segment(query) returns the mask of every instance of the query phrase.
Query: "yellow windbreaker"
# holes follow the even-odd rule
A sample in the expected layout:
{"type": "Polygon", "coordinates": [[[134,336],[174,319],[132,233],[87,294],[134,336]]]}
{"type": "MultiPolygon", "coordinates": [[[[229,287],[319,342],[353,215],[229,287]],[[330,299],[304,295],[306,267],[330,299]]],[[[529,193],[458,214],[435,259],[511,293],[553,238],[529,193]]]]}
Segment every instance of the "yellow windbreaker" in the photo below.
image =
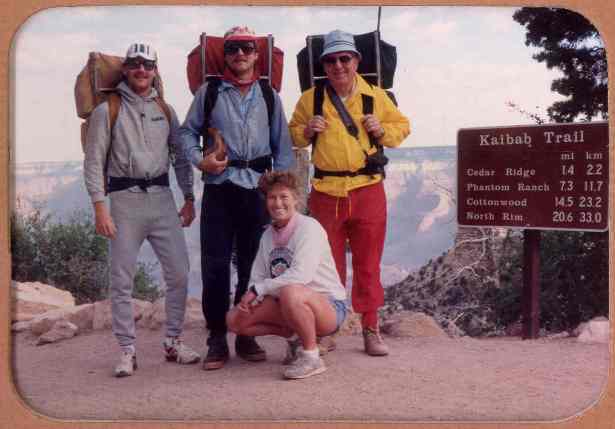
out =
{"type": "MultiPolygon", "coordinates": [[[[326,130],[318,135],[315,149],[312,156],[312,161],[318,168],[328,171],[355,171],[365,166],[365,151],[369,154],[376,152],[376,148],[370,148],[369,138],[361,122],[363,109],[361,93],[374,98],[374,114],[380,121],[385,133],[379,140],[380,144],[387,147],[398,147],[410,133],[409,120],[397,109],[384,90],[376,86],[370,86],[361,76],[357,75],[357,85],[355,91],[345,103],[346,108],[359,129],[359,140],[349,134],[327,93],[324,92],[323,115],[328,124],[326,130]]],[[[315,189],[333,196],[346,197],[351,190],[376,183],[382,179],[381,175],[372,176],[361,175],[353,177],[342,177],[326,176],[321,179],[313,178],[312,183],[315,189]]],[[[303,132],[313,115],[314,87],[303,93],[298,102],[289,124],[289,128],[294,145],[301,148],[310,145],[311,141],[305,139],[303,132]]]]}

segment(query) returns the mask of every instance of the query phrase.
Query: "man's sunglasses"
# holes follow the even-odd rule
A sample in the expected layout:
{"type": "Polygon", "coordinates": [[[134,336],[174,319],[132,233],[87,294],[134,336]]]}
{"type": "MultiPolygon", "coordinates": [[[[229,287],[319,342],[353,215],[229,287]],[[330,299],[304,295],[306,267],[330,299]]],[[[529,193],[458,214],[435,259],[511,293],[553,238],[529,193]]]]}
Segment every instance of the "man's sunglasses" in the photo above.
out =
{"type": "Polygon", "coordinates": [[[142,66],[146,71],[150,71],[154,70],[156,66],[156,62],[155,61],[147,60],[142,61],[140,60],[129,60],[125,62],[125,66],[129,69],[132,70],[136,70],[140,68],[142,66]]]}
{"type": "Polygon", "coordinates": [[[336,64],[338,60],[343,64],[347,64],[353,59],[353,55],[343,55],[338,57],[332,56],[325,56],[322,60],[323,63],[330,65],[336,64]]]}
{"type": "Polygon", "coordinates": [[[224,55],[234,55],[238,53],[240,49],[244,54],[249,55],[253,53],[256,49],[252,43],[248,42],[240,43],[242,42],[229,42],[224,44],[224,55]]]}

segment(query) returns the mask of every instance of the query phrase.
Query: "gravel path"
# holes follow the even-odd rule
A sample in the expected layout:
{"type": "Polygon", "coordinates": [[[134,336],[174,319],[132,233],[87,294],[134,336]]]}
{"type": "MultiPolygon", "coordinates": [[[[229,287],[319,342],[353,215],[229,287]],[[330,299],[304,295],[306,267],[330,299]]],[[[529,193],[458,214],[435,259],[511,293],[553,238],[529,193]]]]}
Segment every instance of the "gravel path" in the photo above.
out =
{"type": "MultiPolygon", "coordinates": [[[[21,333],[14,336],[13,366],[16,387],[30,407],[48,416],[67,419],[118,419],[235,420],[446,421],[560,420],[579,413],[598,400],[607,380],[609,357],[608,345],[579,343],[572,338],[523,341],[517,338],[479,339],[451,339],[435,338],[403,339],[385,338],[391,350],[390,356],[374,358],[363,354],[361,336],[337,336],[338,349],[324,357],[329,369],[323,374],[306,379],[289,381],[282,379],[280,362],[284,354],[284,341],[275,337],[261,338],[261,344],[268,350],[268,362],[249,363],[233,357],[222,370],[206,372],[199,365],[181,366],[163,361],[161,347],[161,332],[142,329],[137,332],[139,368],[134,376],[121,379],[113,378],[111,370],[119,351],[109,331],[87,333],[59,343],[36,347],[30,334],[21,333]]],[[[201,331],[195,329],[185,332],[185,343],[200,349],[203,342],[201,331]]]]}

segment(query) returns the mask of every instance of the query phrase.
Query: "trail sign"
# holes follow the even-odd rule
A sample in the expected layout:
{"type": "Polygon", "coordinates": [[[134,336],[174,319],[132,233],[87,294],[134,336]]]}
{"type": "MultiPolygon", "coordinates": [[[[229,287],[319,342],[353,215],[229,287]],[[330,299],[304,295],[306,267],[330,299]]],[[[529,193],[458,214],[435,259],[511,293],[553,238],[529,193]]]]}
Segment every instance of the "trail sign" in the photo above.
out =
{"type": "Polygon", "coordinates": [[[548,229],[594,231],[605,231],[608,227],[608,191],[609,177],[608,122],[603,122],[460,129],[458,133],[458,152],[457,191],[458,208],[457,219],[460,226],[504,227],[526,229],[548,229]]]}

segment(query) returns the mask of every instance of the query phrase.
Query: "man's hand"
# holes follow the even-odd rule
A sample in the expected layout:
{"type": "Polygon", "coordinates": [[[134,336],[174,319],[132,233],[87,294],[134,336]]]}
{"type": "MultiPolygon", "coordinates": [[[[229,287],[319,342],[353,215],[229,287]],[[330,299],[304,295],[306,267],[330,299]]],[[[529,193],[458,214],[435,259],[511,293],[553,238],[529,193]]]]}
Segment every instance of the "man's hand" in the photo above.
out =
{"type": "Polygon", "coordinates": [[[185,200],[183,207],[180,210],[178,214],[182,221],[182,227],[189,227],[195,218],[195,210],[193,201],[189,200],[185,200]]]}
{"type": "Polygon", "coordinates": [[[216,160],[216,154],[217,153],[213,152],[206,156],[205,156],[198,166],[200,170],[210,174],[218,175],[222,173],[226,167],[228,163],[228,157],[224,156],[226,157],[221,161],[216,160]]]}
{"type": "Polygon", "coordinates": [[[115,238],[115,235],[117,231],[116,227],[112,219],[104,202],[100,201],[95,203],[94,204],[96,233],[103,236],[111,239],[115,238]]]}
{"type": "Polygon", "coordinates": [[[313,138],[316,133],[323,132],[326,128],[328,124],[324,117],[319,115],[316,115],[309,120],[307,125],[304,129],[304,137],[309,140],[309,139],[313,138]]]}
{"type": "Polygon", "coordinates": [[[369,114],[362,117],[361,121],[363,125],[368,134],[372,134],[377,139],[383,136],[385,132],[380,122],[377,117],[372,114],[369,114]]]}
{"type": "Polygon", "coordinates": [[[238,306],[239,310],[246,312],[251,312],[253,304],[257,297],[257,295],[253,292],[249,290],[242,296],[242,298],[238,306]]]}

